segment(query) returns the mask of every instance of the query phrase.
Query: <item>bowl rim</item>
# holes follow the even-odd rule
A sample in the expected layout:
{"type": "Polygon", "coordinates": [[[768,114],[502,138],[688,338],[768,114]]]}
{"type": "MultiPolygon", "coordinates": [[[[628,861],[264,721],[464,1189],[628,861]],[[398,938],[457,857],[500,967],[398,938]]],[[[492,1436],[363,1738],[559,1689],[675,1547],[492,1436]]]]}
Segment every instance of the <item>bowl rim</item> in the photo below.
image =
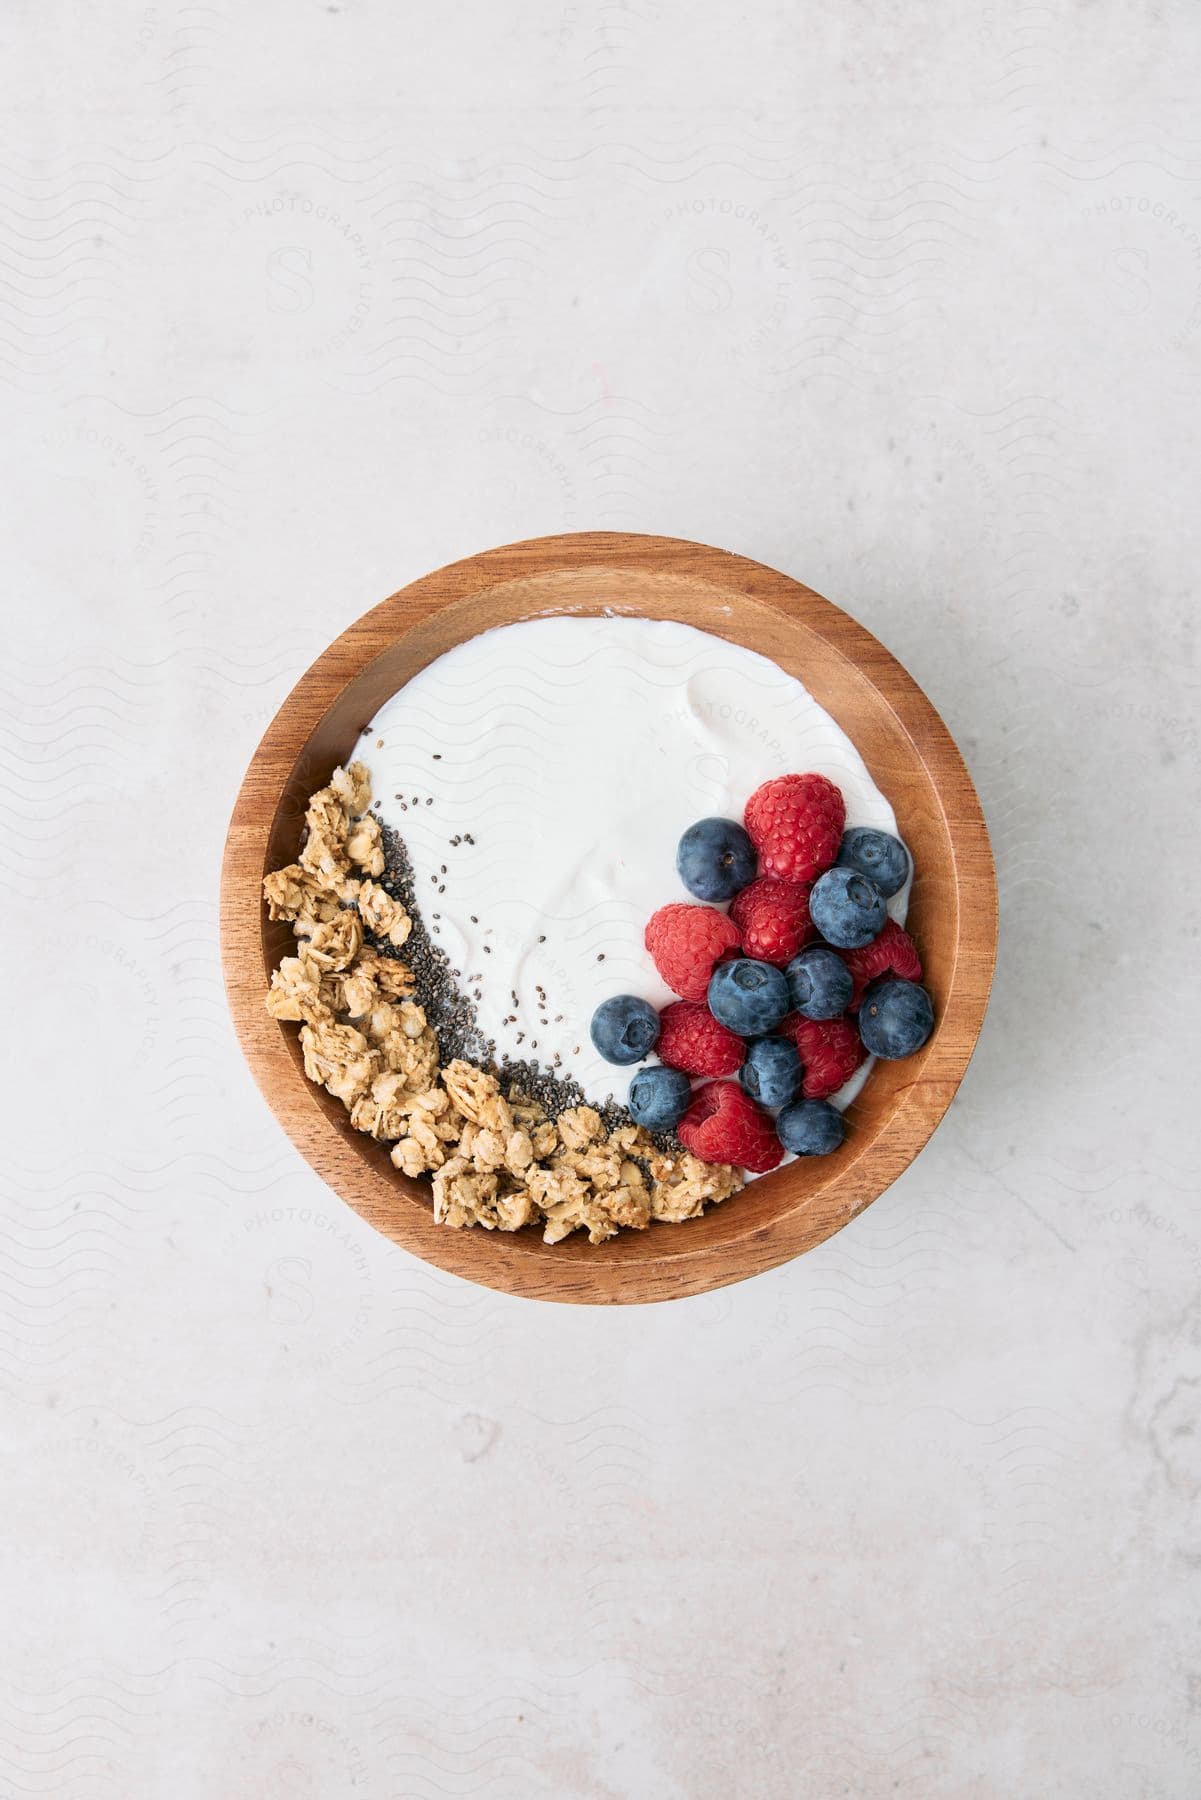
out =
{"type": "Polygon", "coordinates": [[[585,532],[522,540],[445,565],[398,590],[346,628],[299,678],[263,734],[241,784],[226,837],[220,891],[221,956],[230,1011],[248,1065],[268,1105],[304,1159],[362,1218],[425,1261],[489,1288],[530,1298],[589,1304],[643,1303],[703,1293],[783,1264],[834,1234],[883,1192],[921,1151],[950,1105],[980,1033],[996,961],[997,899],[992,853],[979,800],[952,735],[921,688],[879,641],[841,609],[792,577],[735,553],[687,540],[632,533],[585,532]],[[510,1234],[452,1230],[434,1223],[430,1205],[396,1205],[397,1189],[412,1186],[397,1171],[372,1165],[327,1116],[287,1041],[288,1028],[265,1012],[263,873],[283,794],[277,769],[295,770],[312,736],[341,693],[392,645],[445,608],[524,578],[625,568],[723,586],[808,628],[865,676],[902,729],[937,798],[951,848],[956,898],[956,942],[937,1030],[894,1112],[854,1157],[797,1203],[739,1230],[735,1201],[714,1209],[732,1223],[719,1241],[688,1244],[691,1227],[658,1225],[593,1246],[573,1238],[548,1247],[533,1230],[510,1234]],[[636,1234],[644,1248],[628,1261],[619,1246],[636,1234]]]}

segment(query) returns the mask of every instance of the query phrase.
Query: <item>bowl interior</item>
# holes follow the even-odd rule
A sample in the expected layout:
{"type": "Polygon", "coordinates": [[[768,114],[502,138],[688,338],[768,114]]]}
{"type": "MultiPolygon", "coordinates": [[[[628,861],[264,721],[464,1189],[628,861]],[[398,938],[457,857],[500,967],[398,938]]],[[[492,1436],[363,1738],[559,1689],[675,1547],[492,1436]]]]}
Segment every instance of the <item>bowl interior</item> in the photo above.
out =
{"type": "Polygon", "coordinates": [[[529,568],[515,575],[507,563],[449,602],[433,576],[408,606],[403,593],[352,628],[296,687],[256,757],[256,827],[230,847],[225,900],[257,920],[258,955],[241,958],[228,930],[226,959],[235,1014],[257,1076],[292,1137],[333,1186],[377,1228],[430,1259],[488,1285],[564,1299],[642,1300],[712,1287],[778,1262],[831,1234],[871,1200],[916,1154],[948,1101],[971,1051],[993,962],[987,893],[977,896],[987,969],[964,970],[964,907],[973,900],[966,862],[987,842],[969,781],[937,714],[881,646],[834,608],[781,575],[770,597],[758,595],[742,571],[759,567],[715,551],[711,572],[617,559],[529,568]],[[293,943],[289,926],[269,923],[256,888],[263,873],[296,858],[307,799],[349,755],[376,709],[427,664],[458,643],[491,627],[548,614],[605,612],[679,620],[762,653],[800,680],[851,737],[892,808],[916,862],[909,923],[920,949],[939,1024],[925,1050],[901,1063],[878,1063],[848,1115],[848,1141],[833,1157],[793,1162],[682,1227],[657,1224],[595,1246],[574,1237],[547,1247],[533,1229],[507,1236],[433,1226],[428,1188],[393,1169],[384,1147],[351,1128],[344,1107],[303,1075],[297,1027],[268,1020],[261,1006],[271,971],[293,943]]]}

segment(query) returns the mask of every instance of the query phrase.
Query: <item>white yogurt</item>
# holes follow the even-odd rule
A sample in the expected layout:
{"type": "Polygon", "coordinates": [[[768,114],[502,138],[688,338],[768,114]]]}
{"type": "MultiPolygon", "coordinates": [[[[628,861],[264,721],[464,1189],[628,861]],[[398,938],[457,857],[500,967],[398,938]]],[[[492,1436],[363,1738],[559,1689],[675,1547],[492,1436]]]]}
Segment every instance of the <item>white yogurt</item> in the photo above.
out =
{"type": "MultiPolygon", "coordinates": [[[[615,993],[639,994],[659,1008],[672,1000],[643,945],[644,926],[659,906],[690,900],[675,871],[675,848],[684,829],[704,815],[741,819],[747,798],[764,780],[787,772],[819,771],[840,786],[849,824],[896,831],[895,817],[849,738],[797,680],[757,653],[680,623],[605,616],[544,618],[488,631],[437,659],[380,709],[354,752],[369,766],[379,815],[403,836],[413,864],[417,899],[434,939],[479,992],[478,1023],[503,1058],[536,1060],[576,1080],[594,1103],[625,1096],[632,1070],[616,1069],[595,1054],[587,1028],[597,1004],[615,993]]],[[[862,1086],[866,1067],[833,1099],[846,1106],[862,1086]]],[[[897,922],[904,921],[909,884],[888,905],[897,922]]]]}

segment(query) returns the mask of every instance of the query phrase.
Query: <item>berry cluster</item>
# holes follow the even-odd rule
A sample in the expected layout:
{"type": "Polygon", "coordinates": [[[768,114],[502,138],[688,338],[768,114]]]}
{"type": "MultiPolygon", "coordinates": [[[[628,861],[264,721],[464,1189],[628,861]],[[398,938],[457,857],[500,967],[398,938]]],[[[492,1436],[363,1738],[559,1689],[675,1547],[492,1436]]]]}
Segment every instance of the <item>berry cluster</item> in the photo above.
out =
{"type": "Polygon", "coordinates": [[[604,1001],[593,1016],[590,1035],[600,1055],[617,1064],[641,1063],[655,1048],[661,1061],[634,1074],[627,1097],[631,1116],[650,1130],[676,1130],[684,1146],[707,1162],[737,1163],[758,1174],[777,1166],[786,1150],[801,1155],[826,1155],[844,1140],[843,1116],[829,1101],[870,1054],[891,1060],[915,1053],[931,1035],[934,1017],[916,946],[885,906],[909,876],[910,856],[897,837],[865,827],[846,829],[842,792],[823,775],[785,775],[764,783],[748,800],[743,822],[706,818],[687,829],[678,845],[676,871],[697,902],[665,904],[648,921],[644,941],[659,974],[679,998],[658,1013],[646,1000],[624,994],[604,1001]],[[690,1077],[706,1081],[694,1094],[690,1077]]]}

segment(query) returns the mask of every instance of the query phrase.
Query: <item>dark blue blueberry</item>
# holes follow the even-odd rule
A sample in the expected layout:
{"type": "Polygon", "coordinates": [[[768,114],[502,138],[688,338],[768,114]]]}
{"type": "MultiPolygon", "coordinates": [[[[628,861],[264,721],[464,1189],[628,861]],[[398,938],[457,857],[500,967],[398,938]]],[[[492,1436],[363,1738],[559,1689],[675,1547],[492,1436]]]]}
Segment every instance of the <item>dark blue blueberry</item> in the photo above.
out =
{"type": "Polygon", "coordinates": [[[721,1024],[743,1037],[757,1037],[771,1033],[789,1010],[788,985],[783,972],[771,964],[751,959],[741,958],[719,964],[712,975],[708,989],[709,1009],[721,1024]]]}
{"type": "Polygon", "coordinates": [[[591,1039],[597,1051],[606,1060],[617,1065],[628,1065],[639,1061],[649,1054],[658,1040],[660,1028],[658,1014],[646,1000],[623,994],[604,1001],[594,1012],[590,1027],[591,1039]]]}
{"type": "Polygon", "coordinates": [[[747,833],[738,822],[727,819],[711,817],[703,819],[689,827],[679,841],[676,863],[678,873],[687,890],[702,901],[718,902],[730,899],[754,878],[756,869],[756,852],[747,833]]]}
{"type": "Polygon", "coordinates": [[[859,1033],[865,1046],[873,1055],[892,1060],[903,1058],[920,1049],[930,1037],[934,1022],[933,1006],[927,991],[917,983],[890,976],[873,983],[863,997],[858,1014],[859,1033]]]}
{"type": "Polygon", "coordinates": [[[817,1021],[839,1017],[849,1005],[853,990],[853,979],[849,968],[835,950],[824,944],[812,944],[801,951],[788,964],[786,970],[792,1008],[806,1018],[817,1021]]]}
{"type": "Polygon", "coordinates": [[[687,1075],[675,1069],[655,1064],[638,1072],[632,1079],[628,1093],[628,1107],[634,1122],[652,1131],[673,1130],[691,1101],[691,1084],[687,1075]]]}
{"type": "Polygon", "coordinates": [[[810,917],[825,941],[841,948],[856,948],[867,944],[879,934],[887,917],[884,899],[872,881],[853,868],[835,866],[817,879],[810,893],[810,917]]]}
{"type": "Polygon", "coordinates": [[[815,1156],[828,1154],[840,1146],[844,1137],[844,1121],[841,1113],[825,1099],[805,1099],[786,1107],[778,1116],[776,1122],[777,1135],[786,1149],[801,1156],[815,1156]]]}
{"type": "Polygon", "coordinates": [[[867,827],[856,827],[847,831],[841,841],[836,864],[856,869],[870,879],[886,899],[900,890],[908,876],[910,868],[909,852],[901,841],[890,834],[867,827]]]}
{"type": "Polygon", "coordinates": [[[795,1043],[788,1038],[772,1036],[754,1040],[748,1048],[746,1060],[738,1076],[744,1089],[753,1099],[768,1107],[784,1107],[794,1098],[802,1079],[801,1062],[795,1043]]]}

